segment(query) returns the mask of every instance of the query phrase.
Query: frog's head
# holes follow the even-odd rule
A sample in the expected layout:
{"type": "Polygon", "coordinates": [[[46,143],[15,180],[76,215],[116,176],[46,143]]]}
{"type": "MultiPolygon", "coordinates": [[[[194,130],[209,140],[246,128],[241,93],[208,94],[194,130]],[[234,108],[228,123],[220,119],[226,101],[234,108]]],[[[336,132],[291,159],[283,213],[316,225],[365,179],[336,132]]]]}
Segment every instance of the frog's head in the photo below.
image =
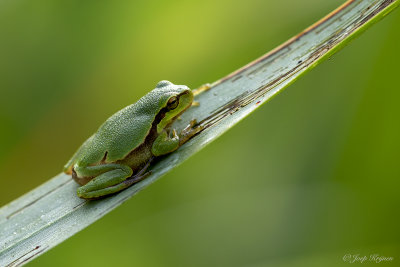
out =
{"type": "Polygon", "coordinates": [[[187,109],[191,106],[194,97],[192,92],[187,86],[183,85],[176,85],[168,81],[162,81],[157,84],[156,89],[160,91],[163,96],[160,99],[160,106],[162,107],[163,117],[157,126],[157,132],[160,133],[165,127],[173,122],[181,114],[187,109]]]}

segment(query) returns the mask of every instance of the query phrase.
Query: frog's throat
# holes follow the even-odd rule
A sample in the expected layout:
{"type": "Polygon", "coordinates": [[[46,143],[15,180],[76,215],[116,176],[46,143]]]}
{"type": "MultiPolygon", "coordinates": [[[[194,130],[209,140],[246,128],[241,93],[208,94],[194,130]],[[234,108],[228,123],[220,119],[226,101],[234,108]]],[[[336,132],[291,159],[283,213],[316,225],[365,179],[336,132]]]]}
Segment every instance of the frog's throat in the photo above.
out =
{"type": "Polygon", "coordinates": [[[157,132],[158,134],[162,132],[167,126],[171,124],[183,113],[190,107],[193,101],[193,95],[191,91],[187,91],[179,95],[179,102],[178,107],[165,113],[165,115],[163,119],[158,123],[157,128],[157,132]]]}

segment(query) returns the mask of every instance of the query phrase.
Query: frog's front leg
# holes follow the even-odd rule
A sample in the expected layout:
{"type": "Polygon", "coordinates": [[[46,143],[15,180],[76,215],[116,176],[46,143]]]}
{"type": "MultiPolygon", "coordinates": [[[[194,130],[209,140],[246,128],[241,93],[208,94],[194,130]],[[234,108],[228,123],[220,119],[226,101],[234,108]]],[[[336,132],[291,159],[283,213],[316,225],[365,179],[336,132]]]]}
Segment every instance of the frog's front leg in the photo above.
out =
{"type": "Polygon", "coordinates": [[[152,154],[155,156],[159,156],[167,154],[175,150],[179,147],[180,143],[179,137],[174,129],[170,131],[168,129],[168,131],[164,129],[158,136],[154,142],[152,146],[152,154]]]}
{"type": "Polygon", "coordinates": [[[110,164],[104,164],[93,166],[81,166],[77,164],[73,167],[78,177],[95,177],[84,185],[78,188],[77,193],[79,197],[87,199],[92,199],[99,198],[106,195],[110,194],[115,193],[127,187],[124,181],[131,177],[133,172],[129,166],[121,164],[112,163],[110,164]]]}
{"type": "Polygon", "coordinates": [[[204,84],[197,88],[192,90],[194,96],[196,96],[204,92],[209,90],[212,87],[211,84],[207,83],[205,84],[204,84]]]}
{"type": "Polygon", "coordinates": [[[196,134],[205,128],[200,125],[195,126],[197,124],[196,120],[192,120],[189,125],[182,130],[179,135],[177,133],[175,129],[170,130],[170,129],[166,130],[164,129],[159,135],[154,142],[152,146],[152,154],[155,156],[159,156],[167,154],[174,151],[186,142],[196,134]]]}
{"type": "Polygon", "coordinates": [[[180,143],[180,145],[182,145],[195,135],[204,129],[204,126],[200,125],[196,125],[197,123],[197,121],[195,119],[190,121],[189,125],[184,128],[179,135],[180,143]]]}

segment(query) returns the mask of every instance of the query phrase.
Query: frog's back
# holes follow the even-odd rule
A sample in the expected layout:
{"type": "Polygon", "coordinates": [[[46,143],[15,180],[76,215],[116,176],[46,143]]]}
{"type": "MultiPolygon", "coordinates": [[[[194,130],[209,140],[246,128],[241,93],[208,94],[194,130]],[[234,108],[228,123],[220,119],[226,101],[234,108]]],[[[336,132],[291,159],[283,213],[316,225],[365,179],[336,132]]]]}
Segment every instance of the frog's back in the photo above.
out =
{"type": "Polygon", "coordinates": [[[96,162],[104,157],[106,151],[106,162],[113,162],[122,159],[134,149],[143,143],[151,128],[153,120],[159,111],[156,107],[154,101],[147,101],[150,99],[147,94],[137,102],[121,110],[110,117],[98,130],[93,139],[92,145],[97,147],[95,153],[96,155],[100,151],[102,158],[97,157],[96,162]]]}
{"type": "Polygon", "coordinates": [[[119,111],[106,120],[100,127],[96,133],[92,136],[80,147],[76,153],[67,164],[66,168],[71,167],[76,163],[84,165],[96,164],[104,159],[106,163],[114,162],[123,159],[133,150],[145,141],[145,139],[150,131],[154,120],[157,115],[165,105],[169,98],[179,92],[166,87],[157,87],[135,103],[119,111]]]}

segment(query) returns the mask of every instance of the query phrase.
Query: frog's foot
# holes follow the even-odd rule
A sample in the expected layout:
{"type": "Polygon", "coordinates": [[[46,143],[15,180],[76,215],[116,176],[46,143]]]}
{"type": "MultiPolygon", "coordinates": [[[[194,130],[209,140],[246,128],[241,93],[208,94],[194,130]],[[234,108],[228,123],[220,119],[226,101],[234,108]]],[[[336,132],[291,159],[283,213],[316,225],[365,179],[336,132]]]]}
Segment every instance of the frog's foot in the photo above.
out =
{"type": "Polygon", "coordinates": [[[207,83],[208,84],[203,84],[203,85],[196,89],[193,89],[192,91],[194,96],[196,96],[210,89],[211,88],[211,84],[207,83]]]}
{"type": "Polygon", "coordinates": [[[150,175],[151,175],[151,170],[140,175],[137,174],[128,179],[124,181],[123,180],[124,185],[123,189],[124,189],[143,180],[150,175]]]}
{"type": "Polygon", "coordinates": [[[186,142],[195,135],[204,129],[204,126],[200,125],[197,125],[197,121],[195,119],[191,121],[190,121],[189,125],[182,130],[179,136],[180,145],[184,144],[186,142]]]}
{"type": "Polygon", "coordinates": [[[150,165],[151,162],[153,161],[154,157],[153,157],[149,159],[149,160],[143,168],[136,174],[124,181],[123,182],[126,186],[125,188],[130,186],[141,181],[147,177],[151,174],[151,171],[146,171],[150,165]]]}
{"type": "Polygon", "coordinates": [[[196,101],[193,101],[191,106],[200,106],[200,102],[196,101]]]}

